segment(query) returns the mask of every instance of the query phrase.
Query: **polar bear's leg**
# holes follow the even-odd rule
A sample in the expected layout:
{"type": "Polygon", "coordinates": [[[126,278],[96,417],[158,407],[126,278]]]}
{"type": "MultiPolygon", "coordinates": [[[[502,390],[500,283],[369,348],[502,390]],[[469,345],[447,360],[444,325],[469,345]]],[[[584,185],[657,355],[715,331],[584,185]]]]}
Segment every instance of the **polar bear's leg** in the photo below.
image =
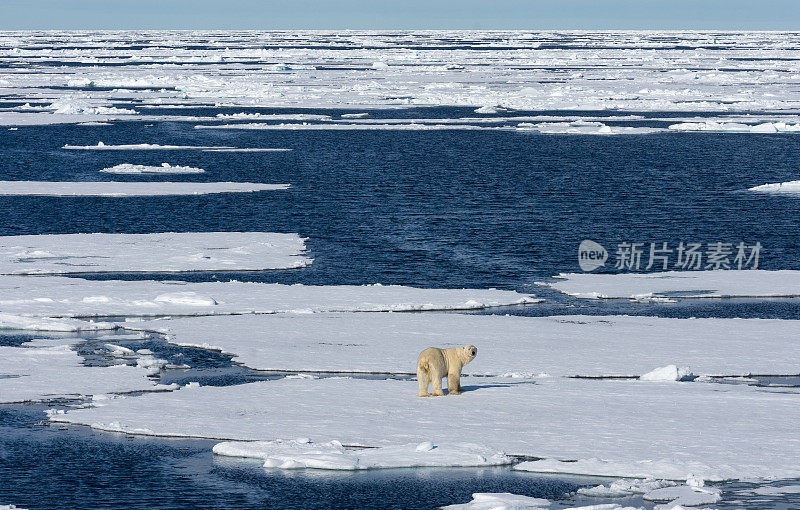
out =
{"type": "Polygon", "coordinates": [[[456,373],[451,373],[447,375],[448,385],[448,395],[456,395],[460,394],[461,390],[460,385],[460,374],[456,373]]]}
{"type": "Polygon", "coordinates": [[[433,392],[433,396],[444,396],[442,385],[442,379],[443,375],[440,373],[432,373],[433,392]]]}
{"type": "Polygon", "coordinates": [[[418,368],[417,372],[417,376],[419,385],[419,390],[418,397],[425,397],[429,396],[428,391],[428,387],[430,383],[430,377],[428,371],[422,368],[418,368]]]}

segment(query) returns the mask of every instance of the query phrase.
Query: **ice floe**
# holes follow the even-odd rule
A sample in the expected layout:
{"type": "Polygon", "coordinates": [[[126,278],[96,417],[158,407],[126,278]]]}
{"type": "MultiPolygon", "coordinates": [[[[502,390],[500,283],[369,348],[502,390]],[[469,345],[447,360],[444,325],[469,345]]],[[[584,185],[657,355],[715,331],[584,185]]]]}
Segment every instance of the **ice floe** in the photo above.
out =
{"type": "Polygon", "coordinates": [[[464,289],[427,289],[399,286],[368,285],[360,286],[317,286],[270,284],[232,281],[228,282],[137,281],[93,280],[48,276],[0,276],[0,309],[7,313],[32,316],[59,317],[138,316],[171,315],[217,315],[253,313],[356,311],[390,311],[469,310],[497,306],[538,302],[535,298],[512,291],[464,289]]]}
{"type": "Polygon", "coordinates": [[[521,123],[517,125],[517,129],[522,132],[527,131],[533,131],[546,134],[565,134],[588,135],[634,135],[649,134],[663,132],[663,129],[647,127],[615,126],[611,126],[600,122],[578,120],[571,122],[548,122],[535,124],[527,123],[521,123]]]}
{"type": "Polygon", "coordinates": [[[108,367],[88,367],[83,364],[83,360],[68,344],[46,347],[0,347],[0,403],[43,401],[61,398],[72,398],[103,394],[136,391],[151,391],[157,389],[167,389],[167,386],[158,386],[146,377],[149,373],[145,369],[123,365],[116,365],[108,367]]]}
{"type": "Polygon", "coordinates": [[[550,506],[550,501],[546,499],[536,498],[510,493],[473,493],[471,502],[466,503],[449,505],[440,508],[447,510],[520,510],[536,508],[546,508],[550,506]]]}
{"type": "Polygon", "coordinates": [[[123,163],[114,166],[102,169],[98,172],[104,173],[117,174],[193,174],[204,173],[205,169],[188,166],[172,165],[163,162],[160,166],[140,165],[127,163],[123,163]]]}
{"type": "Polygon", "coordinates": [[[648,478],[646,479],[622,479],[611,482],[608,486],[604,485],[600,485],[588,488],[581,488],[577,490],[577,494],[594,497],[609,498],[624,497],[636,494],[644,494],[654,490],[666,487],[672,487],[677,484],[671,481],[648,478]]]}
{"type": "Polygon", "coordinates": [[[351,122],[345,123],[282,123],[278,124],[256,123],[224,124],[210,125],[196,125],[195,129],[219,129],[242,130],[344,130],[396,130],[409,131],[432,130],[475,130],[486,129],[477,125],[442,123],[438,124],[426,123],[415,123],[412,118],[404,123],[355,123],[351,122]]]}
{"type": "MultiPolygon", "coordinates": [[[[100,118],[99,112],[138,110],[142,104],[168,107],[216,104],[238,107],[378,107],[444,105],[466,106],[486,114],[507,109],[546,110],[713,111],[785,111],[799,108],[797,67],[792,54],[798,36],[790,32],[671,32],[667,41],[662,31],[609,32],[605,31],[407,31],[387,33],[364,31],[275,31],[228,34],[212,31],[193,31],[184,35],[154,31],[98,34],[94,32],[71,31],[40,33],[0,32],[0,60],[7,68],[0,76],[7,97],[54,106],[46,113],[17,111],[16,115],[34,117],[47,115],[56,121],[56,110],[74,112],[73,117],[100,118]]],[[[116,118],[141,116],[121,111],[116,118]]]]}
{"type": "Polygon", "coordinates": [[[213,452],[219,455],[262,459],[267,468],[295,469],[310,468],[336,470],[356,470],[409,467],[469,467],[506,465],[512,463],[512,459],[502,453],[479,445],[462,443],[447,443],[435,444],[427,442],[363,449],[345,449],[341,443],[335,440],[327,443],[314,443],[306,438],[295,440],[284,440],[245,442],[223,442],[214,446],[213,452]]]}
{"type": "Polygon", "coordinates": [[[679,485],[671,481],[650,479],[638,480],[625,479],[613,481],[609,486],[600,485],[595,487],[578,489],[577,493],[585,496],[611,498],[618,497],[624,497],[640,493],[645,501],[669,503],[669,508],[679,508],[683,506],[701,506],[716,503],[721,500],[721,490],[714,488],[704,487],[704,482],[693,476],[689,476],[685,485],[679,485]]]}
{"type": "Polygon", "coordinates": [[[765,122],[757,124],[748,124],[731,122],[705,121],[703,122],[688,122],[669,125],[669,130],[692,132],[731,132],[761,134],[780,133],[796,133],[800,132],[800,124],[788,124],[784,122],[765,122]]]}
{"type": "MultiPolygon", "coordinates": [[[[632,316],[575,316],[529,317],[488,315],[436,314],[361,314],[308,314],[213,317],[127,322],[125,328],[161,331],[167,334],[169,342],[179,345],[217,349],[234,355],[236,361],[254,369],[341,372],[415,373],[415,357],[428,346],[449,347],[469,344],[478,346],[479,354],[463,371],[469,374],[503,376],[508,380],[529,380],[543,374],[554,376],[640,376],[671,363],[690,367],[697,375],[795,374],[800,372],[798,358],[800,321],[769,319],[731,319],[709,318],[685,319],[632,316]]],[[[689,378],[687,372],[669,368],[662,377],[689,378]]]]}
{"type": "Polygon", "coordinates": [[[245,193],[289,189],[289,184],[273,184],[238,182],[118,182],[68,181],[0,181],[0,195],[45,196],[87,196],[112,197],[157,196],[197,195],[224,193],[245,193]]]}
{"type": "Polygon", "coordinates": [[[749,188],[750,191],[765,193],[788,194],[800,194],[800,180],[791,181],[778,183],[770,183],[749,188]]]}
{"type": "Polygon", "coordinates": [[[228,146],[194,146],[172,145],[148,144],[147,143],[137,144],[107,145],[101,141],[96,145],[81,146],[68,144],[63,146],[62,149],[71,150],[90,150],[113,151],[174,150],[197,150],[207,152],[232,152],[236,151],[249,152],[257,151],[260,152],[278,152],[291,151],[291,149],[283,148],[240,148],[228,146]]]}
{"type": "Polygon", "coordinates": [[[784,485],[782,486],[758,487],[751,491],[753,494],[766,496],[773,495],[796,494],[800,494],[800,485],[784,485]]]}
{"type": "Polygon", "coordinates": [[[662,297],[673,298],[767,297],[800,297],[800,271],[792,270],[710,270],[708,271],[678,271],[643,273],[600,274],[580,273],[562,273],[555,277],[555,282],[541,284],[573,297],[591,299],[608,299],[619,298],[639,300],[662,297]]]}
{"type": "Polygon", "coordinates": [[[5,329],[36,331],[75,332],[81,332],[105,330],[112,330],[118,328],[118,324],[111,322],[97,322],[66,318],[33,317],[14,315],[0,312],[0,330],[5,329]]]}
{"type": "Polygon", "coordinates": [[[640,376],[640,380],[644,381],[667,382],[671,382],[690,381],[697,377],[687,368],[682,367],[680,368],[675,365],[669,365],[657,368],[640,376]]]}
{"type": "Polygon", "coordinates": [[[168,232],[148,234],[105,234],[107,233],[0,236],[0,274],[59,274],[80,273],[224,271],[302,268],[311,264],[313,260],[305,256],[305,239],[295,234],[256,232],[190,232],[184,233],[168,232]]]}
{"type": "Polygon", "coordinates": [[[348,445],[395,446],[429,441],[435,444],[457,441],[478,444],[511,455],[528,455],[546,459],[522,463],[516,468],[533,471],[684,480],[691,476],[704,480],[795,478],[800,476],[795,423],[800,417],[796,393],[765,390],[744,385],[692,384],[645,384],[638,381],[596,381],[556,378],[514,382],[508,379],[463,377],[461,396],[418,398],[415,381],[338,378],[288,378],[229,387],[203,387],[112,401],[101,407],[72,410],[50,418],[54,421],[90,425],[96,429],[128,431],[146,430],[152,435],[205,437],[229,440],[270,440],[289,437],[306,437],[315,442],[338,441],[348,445]]]}
{"type": "Polygon", "coordinates": [[[684,486],[667,487],[651,491],[646,493],[642,496],[644,500],[649,501],[669,503],[673,508],[675,505],[684,506],[700,506],[713,504],[718,502],[722,499],[720,489],[712,488],[701,486],[684,485],[684,486]]]}

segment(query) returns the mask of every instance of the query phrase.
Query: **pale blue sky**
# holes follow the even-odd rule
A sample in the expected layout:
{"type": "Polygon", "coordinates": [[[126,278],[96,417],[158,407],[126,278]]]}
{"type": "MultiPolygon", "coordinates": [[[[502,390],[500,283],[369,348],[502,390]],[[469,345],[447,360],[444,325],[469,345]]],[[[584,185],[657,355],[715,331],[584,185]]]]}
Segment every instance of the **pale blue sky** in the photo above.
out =
{"type": "Polygon", "coordinates": [[[800,0],[548,0],[392,0],[128,0],[0,0],[0,29],[160,29],[315,29],[397,29],[408,28],[431,29],[731,29],[773,30],[777,29],[800,30],[800,0]]]}

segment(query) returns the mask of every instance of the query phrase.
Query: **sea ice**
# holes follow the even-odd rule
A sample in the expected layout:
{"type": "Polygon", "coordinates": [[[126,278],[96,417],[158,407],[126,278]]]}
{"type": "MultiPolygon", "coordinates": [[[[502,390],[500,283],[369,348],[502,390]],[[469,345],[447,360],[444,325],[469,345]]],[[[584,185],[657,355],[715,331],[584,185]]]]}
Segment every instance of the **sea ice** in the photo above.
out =
{"type": "Polygon", "coordinates": [[[696,487],[685,485],[680,486],[666,487],[650,491],[643,495],[643,499],[647,501],[668,502],[672,505],[691,506],[698,506],[714,504],[718,502],[722,499],[720,490],[718,489],[703,487],[696,487]]]}
{"type": "Polygon", "coordinates": [[[104,173],[117,174],[191,174],[204,173],[205,169],[188,166],[172,165],[167,163],[163,163],[159,166],[140,165],[127,163],[123,163],[107,168],[102,169],[98,172],[104,173]]]}
{"type": "Polygon", "coordinates": [[[608,486],[600,485],[589,488],[581,488],[577,490],[577,494],[594,497],[609,498],[625,497],[635,494],[643,494],[658,489],[675,486],[675,482],[664,480],[649,479],[622,479],[611,482],[608,486]]]}
{"type": "Polygon", "coordinates": [[[669,365],[663,367],[657,368],[645,374],[641,375],[639,379],[643,381],[677,382],[680,381],[692,381],[695,377],[688,368],[679,368],[675,365],[669,365]]]}
{"type": "Polygon", "coordinates": [[[789,494],[800,494],[800,485],[785,485],[781,486],[757,487],[750,492],[757,495],[767,496],[789,494]]]}
{"type": "Polygon", "coordinates": [[[600,122],[595,122],[580,120],[569,122],[556,122],[532,124],[528,123],[522,123],[518,124],[517,128],[520,132],[529,131],[533,131],[546,134],[565,134],[588,135],[639,135],[656,133],[665,131],[663,129],[646,127],[614,126],[610,126],[600,122]]]}
{"type": "Polygon", "coordinates": [[[118,328],[119,324],[108,322],[97,322],[66,318],[29,317],[16,315],[0,312],[0,330],[7,329],[38,331],[71,332],[99,331],[100,330],[112,330],[118,328]]]}
{"type": "Polygon", "coordinates": [[[511,463],[512,459],[499,452],[479,445],[462,443],[420,444],[411,444],[363,449],[345,449],[340,442],[314,443],[305,438],[298,440],[284,440],[245,442],[225,442],[216,444],[213,449],[214,453],[220,455],[263,459],[265,467],[287,469],[311,468],[337,470],[359,470],[384,468],[453,466],[466,467],[506,465],[511,463]]]}
{"type": "Polygon", "coordinates": [[[795,133],[800,132],[800,124],[788,124],[784,122],[763,122],[756,125],[732,122],[703,121],[705,122],[688,122],[669,125],[670,130],[691,132],[696,131],[721,132],[733,132],[761,134],[780,133],[795,133]]]}
{"type": "Polygon", "coordinates": [[[634,299],[661,297],[700,298],[743,297],[800,297],[800,271],[792,270],[769,271],[765,270],[710,270],[708,271],[678,271],[643,273],[598,274],[582,273],[562,273],[555,277],[558,281],[541,284],[573,297],[592,299],[611,299],[615,298],[634,299]]]}
{"type": "Polygon", "coordinates": [[[305,239],[295,234],[256,232],[167,232],[148,234],[105,234],[107,233],[0,236],[0,274],[50,274],[132,272],[232,271],[301,268],[311,264],[313,260],[306,256],[305,239]]]}
{"type": "Polygon", "coordinates": [[[529,317],[493,315],[360,313],[354,314],[308,314],[208,317],[124,323],[126,328],[166,332],[170,343],[185,346],[211,347],[234,355],[236,361],[254,369],[347,372],[414,373],[416,356],[428,346],[448,347],[472,344],[478,346],[479,354],[462,372],[470,374],[532,377],[543,372],[554,376],[638,376],[675,361],[705,375],[797,374],[800,321],[769,319],[736,319],[704,318],[686,319],[633,316],[573,316],[529,317]]]}
{"type": "Polygon", "coordinates": [[[89,196],[112,197],[189,195],[199,195],[221,193],[243,193],[273,190],[282,190],[290,188],[288,184],[272,184],[237,182],[83,182],[71,181],[67,182],[47,181],[0,181],[0,195],[57,196],[89,196]]]}
{"type": "Polygon", "coordinates": [[[171,145],[149,144],[145,143],[141,144],[137,144],[107,145],[101,141],[96,145],[80,146],[66,144],[61,149],[74,150],[92,150],[115,151],[165,150],[197,150],[207,152],[214,152],[219,151],[223,152],[242,151],[277,152],[290,151],[293,149],[283,148],[240,148],[228,146],[193,146],[171,145]]]}
{"type": "Polygon", "coordinates": [[[147,378],[147,370],[141,368],[122,365],[106,367],[88,367],[83,364],[83,360],[68,344],[45,347],[0,347],[0,403],[8,403],[52,400],[60,398],[82,397],[101,394],[135,391],[149,391],[169,388],[165,386],[158,386],[147,378]]]}
{"type": "Polygon", "coordinates": [[[800,415],[795,392],[771,391],[744,385],[696,384],[643,384],[637,381],[595,381],[555,378],[516,382],[499,378],[462,378],[463,393],[459,396],[418,398],[416,381],[339,378],[287,378],[228,387],[203,387],[111,401],[102,407],[76,409],[51,417],[52,421],[90,425],[96,429],[128,431],[147,430],[153,435],[202,437],[243,441],[305,436],[315,442],[339,441],[345,445],[396,446],[427,441],[437,444],[457,441],[484,445],[492,450],[547,459],[520,464],[515,468],[532,471],[685,480],[691,475],[706,480],[796,478],[800,473],[796,460],[800,453],[795,424],[800,415]]]}
{"type": "Polygon", "coordinates": [[[444,510],[522,510],[534,508],[546,508],[550,506],[550,501],[546,499],[536,498],[510,493],[473,493],[471,502],[461,504],[456,504],[440,507],[444,510]]]}
{"type": "Polygon", "coordinates": [[[97,280],[47,276],[0,276],[0,309],[9,314],[51,317],[152,316],[165,315],[218,315],[254,313],[362,311],[387,311],[466,310],[540,301],[514,291],[462,289],[422,289],[413,287],[372,285],[354,286],[317,286],[270,284],[232,281],[226,282],[195,282],[136,280],[131,281],[97,280]]]}
{"type": "Polygon", "coordinates": [[[778,183],[770,183],[749,188],[749,191],[752,191],[764,193],[774,193],[779,194],[783,193],[788,194],[800,194],[800,179],[795,181],[790,181],[778,183]]]}

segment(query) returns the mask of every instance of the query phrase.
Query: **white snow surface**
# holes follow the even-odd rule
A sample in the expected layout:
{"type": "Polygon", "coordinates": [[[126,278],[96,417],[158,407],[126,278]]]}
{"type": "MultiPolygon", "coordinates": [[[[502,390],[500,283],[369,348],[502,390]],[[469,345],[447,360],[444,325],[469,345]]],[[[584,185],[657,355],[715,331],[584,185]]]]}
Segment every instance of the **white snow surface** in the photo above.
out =
{"type": "Polygon", "coordinates": [[[757,124],[748,124],[732,122],[703,121],[705,122],[689,122],[673,124],[669,126],[670,130],[689,132],[731,132],[761,134],[788,133],[796,133],[800,132],[800,124],[788,124],[784,122],[765,122],[757,124]]]}
{"type": "Polygon", "coordinates": [[[173,150],[197,150],[205,152],[232,152],[239,151],[250,152],[254,151],[265,152],[282,152],[292,150],[285,148],[240,148],[229,146],[195,146],[173,145],[150,144],[146,143],[138,144],[107,145],[101,141],[96,145],[79,146],[66,144],[61,149],[72,150],[90,150],[113,151],[173,150]]]}
{"type": "Polygon", "coordinates": [[[579,120],[570,122],[547,122],[535,124],[527,123],[522,123],[518,124],[517,129],[521,131],[533,131],[546,134],[564,134],[587,135],[634,135],[649,134],[663,132],[663,129],[647,127],[615,126],[610,126],[600,122],[579,120]]]}
{"type": "Polygon", "coordinates": [[[317,286],[270,284],[233,281],[225,282],[195,282],[138,280],[132,281],[100,281],[50,276],[0,276],[0,310],[10,314],[33,316],[55,317],[142,316],[167,315],[219,315],[253,313],[356,311],[405,311],[478,309],[495,306],[537,302],[534,298],[511,291],[463,289],[424,289],[400,286],[367,285],[361,286],[317,286]]]}
{"type": "Polygon", "coordinates": [[[450,443],[434,444],[427,442],[363,449],[345,449],[340,442],[334,440],[326,443],[314,443],[307,439],[303,438],[297,440],[285,440],[242,442],[225,442],[216,444],[213,449],[214,453],[219,455],[262,459],[266,468],[296,469],[309,468],[335,470],[358,470],[387,468],[451,466],[468,467],[506,465],[511,463],[512,459],[499,452],[479,445],[462,443],[450,443]]]}
{"type": "Polygon", "coordinates": [[[70,398],[133,391],[150,391],[168,387],[158,386],[147,378],[147,371],[141,368],[122,365],[106,367],[88,367],[83,365],[83,359],[67,344],[45,347],[10,347],[0,346],[0,403],[43,401],[66,397],[70,398]]]}
{"type": "Polygon", "coordinates": [[[195,104],[218,104],[233,107],[322,107],[351,108],[438,105],[467,106],[485,113],[514,109],[535,110],[600,110],[714,112],[785,112],[800,109],[800,75],[794,55],[800,36],[792,32],[644,31],[257,31],[243,32],[197,31],[105,31],[0,32],[0,84],[6,97],[45,106],[38,111],[14,110],[13,115],[35,117],[29,121],[18,119],[17,124],[64,120],[67,115],[84,121],[134,117],[141,105],[188,106],[195,104]]]}
{"type": "Polygon", "coordinates": [[[462,369],[466,374],[504,376],[511,380],[529,379],[543,373],[553,376],[633,376],[642,375],[671,362],[690,367],[695,373],[708,375],[797,374],[800,370],[797,354],[800,347],[800,321],[769,319],[682,319],[636,316],[569,316],[535,317],[448,314],[305,314],[253,316],[208,317],[125,323],[126,328],[162,331],[168,334],[168,341],[180,345],[213,348],[235,355],[236,361],[254,369],[313,371],[415,373],[416,356],[426,347],[435,346],[443,348],[470,344],[478,347],[478,356],[462,369]]]}
{"type": "Polygon", "coordinates": [[[675,365],[668,365],[666,366],[657,368],[647,373],[640,376],[640,380],[645,381],[668,382],[690,381],[695,377],[689,369],[682,367],[680,368],[675,365]]]}
{"type": "Polygon", "coordinates": [[[759,270],[677,271],[642,273],[597,274],[585,273],[562,273],[555,277],[557,281],[542,284],[565,294],[579,298],[594,299],[607,299],[618,298],[642,300],[665,297],[694,298],[747,297],[800,297],[800,270],[783,270],[773,271],[759,270]]]}
{"type": "Polygon", "coordinates": [[[713,504],[718,502],[722,499],[720,489],[704,487],[694,487],[686,485],[686,486],[665,487],[647,492],[643,495],[643,499],[647,501],[667,502],[672,505],[689,506],[700,506],[713,504]]]}
{"type": "Polygon", "coordinates": [[[148,196],[191,195],[201,195],[219,193],[241,193],[274,190],[282,190],[290,188],[288,184],[272,184],[237,182],[140,182],[52,181],[0,181],[0,195],[59,196],[90,196],[113,197],[148,196]]]}
{"type": "Polygon", "coordinates": [[[794,181],[790,181],[778,183],[770,183],[749,188],[749,191],[752,191],[764,193],[787,194],[800,194],[800,180],[796,180],[794,181]]]}
{"type": "Polygon", "coordinates": [[[795,425],[800,416],[796,393],[744,386],[706,383],[652,384],[635,381],[593,381],[557,378],[517,381],[500,378],[462,378],[463,393],[459,396],[418,398],[416,381],[339,378],[291,378],[226,387],[204,387],[108,402],[104,407],[71,410],[64,414],[50,417],[53,421],[90,425],[97,429],[147,433],[152,435],[204,437],[231,440],[270,440],[289,437],[306,437],[315,442],[338,441],[346,445],[393,446],[429,441],[435,444],[457,441],[478,444],[511,455],[531,455],[548,460],[520,464],[516,468],[534,471],[685,480],[691,475],[704,480],[796,478],[800,473],[796,460],[800,454],[795,425]]]}
{"type": "Polygon", "coordinates": [[[305,256],[305,239],[296,234],[256,232],[191,232],[185,233],[167,232],[147,234],[110,234],[106,233],[0,236],[0,274],[61,274],[78,273],[219,271],[282,269],[307,267],[313,260],[305,256]]]}
{"type": "Polygon", "coordinates": [[[70,332],[78,332],[108,330],[112,330],[118,328],[119,324],[108,322],[93,322],[75,319],[65,318],[31,317],[15,315],[0,312],[0,330],[7,329],[37,331],[70,332]]]}
{"type": "Polygon", "coordinates": [[[171,165],[167,163],[163,163],[159,166],[142,165],[126,163],[122,163],[111,167],[101,169],[99,172],[103,173],[118,174],[192,174],[205,173],[204,169],[195,167],[176,165],[171,165]]]}
{"type": "Polygon", "coordinates": [[[471,502],[466,503],[449,505],[440,508],[447,510],[522,510],[534,508],[546,508],[550,506],[550,501],[546,499],[537,498],[509,493],[473,493],[471,502]]]}
{"type": "Polygon", "coordinates": [[[785,485],[783,486],[757,487],[751,491],[754,494],[767,496],[772,495],[795,494],[800,494],[800,485],[785,485]]]}
{"type": "Polygon", "coordinates": [[[577,494],[594,497],[609,498],[625,497],[635,494],[643,494],[658,489],[675,486],[674,482],[663,480],[649,479],[621,479],[611,482],[608,486],[604,485],[600,485],[589,488],[581,488],[577,490],[577,494]]]}

